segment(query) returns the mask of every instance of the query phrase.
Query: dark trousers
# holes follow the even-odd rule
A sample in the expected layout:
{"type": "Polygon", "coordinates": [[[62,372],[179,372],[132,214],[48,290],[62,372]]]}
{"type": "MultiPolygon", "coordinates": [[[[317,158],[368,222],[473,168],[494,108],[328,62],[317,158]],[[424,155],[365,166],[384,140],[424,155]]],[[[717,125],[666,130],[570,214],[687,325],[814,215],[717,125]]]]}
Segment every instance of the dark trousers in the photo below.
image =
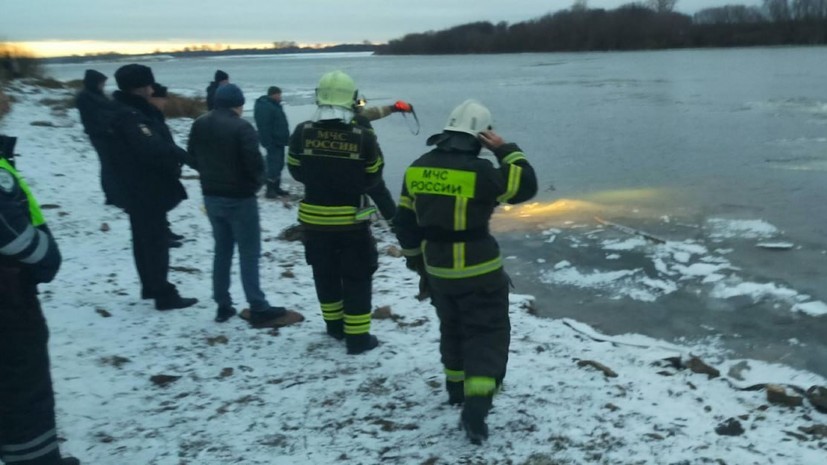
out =
{"type": "Polygon", "coordinates": [[[169,260],[169,245],[167,217],[165,211],[151,210],[134,210],[129,212],[130,223],[132,232],[133,255],[144,294],[151,297],[165,297],[175,292],[175,287],[168,282],[169,260]]]}
{"type": "Polygon", "coordinates": [[[327,231],[305,230],[305,252],[307,261],[312,267],[315,287],[325,321],[330,322],[344,319],[344,330],[346,335],[369,334],[372,291],[372,276],[378,266],[378,254],[375,241],[369,229],[365,228],[353,231],[327,231]]]}
{"type": "Polygon", "coordinates": [[[28,465],[55,465],[60,457],[55,426],[54,399],[47,346],[48,340],[48,330],[37,299],[34,285],[27,285],[19,270],[0,268],[0,462],[28,465]]]}
{"type": "Polygon", "coordinates": [[[266,149],[266,154],[265,158],[266,166],[266,176],[268,181],[275,183],[278,187],[280,184],[282,171],[284,166],[285,150],[285,146],[276,146],[271,149],[266,149]]]}
{"type": "Polygon", "coordinates": [[[506,284],[494,288],[453,295],[432,288],[432,303],[435,307],[440,320],[440,349],[443,366],[448,370],[464,371],[466,379],[473,377],[482,377],[493,378],[499,382],[505,377],[510,339],[510,322],[508,312],[508,286],[506,284]]]}

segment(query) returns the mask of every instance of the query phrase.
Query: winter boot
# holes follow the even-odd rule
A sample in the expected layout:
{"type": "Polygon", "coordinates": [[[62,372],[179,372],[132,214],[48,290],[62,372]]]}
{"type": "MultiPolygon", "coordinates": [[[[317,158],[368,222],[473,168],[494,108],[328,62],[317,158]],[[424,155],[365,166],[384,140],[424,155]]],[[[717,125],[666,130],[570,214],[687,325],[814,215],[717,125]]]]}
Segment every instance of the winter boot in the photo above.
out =
{"type": "Polygon", "coordinates": [[[375,348],[380,344],[376,336],[375,336],[368,333],[355,335],[346,334],[345,337],[347,350],[347,354],[352,355],[360,354],[371,350],[375,348]]]}
{"type": "Polygon", "coordinates": [[[464,381],[452,381],[446,380],[445,386],[448,393],[448,405],[462,405],[465,399],[464,388],[464,381]]]}
{"type": "Polygon", "coordinates": [[[327,334],[335,339],[339,340],[343,340],[345,338],[344,327],[344,321],[340,319],[341,320],[335,320],[325,321],[327,334]]]}
{"type": "Polygon", "coordinates": [[[57,465],[80,465],[81,463],[77,458],[71,457],[66,457],[68,458],[63,458],[59,461],[57,465]]]}
{"type": "Polygon", "coordinates": [[[487,415],[491,407],[492,401],[492,395],[486,396],[470,396],[465,398],[464,406],[461,415],[461,427],[465,432],[467,437],[472,444],[479,445],[484,441],[488,439],[488,427],[485,421],[487,415]]]}
{"type": "Polygon", "coordinates": [[[237,310],[231,306],[218,306],[215,321],[219,323],[225,322],[237,314],[237,310]]]}
{"type": "Polygon", "coordinates": [[[183,309],[195,305],[199,300],[195,298],[183,298],[176,291],[167,295],[155,297],[155,306],[156,310],[163,311],[175,309],[183,309]]]}

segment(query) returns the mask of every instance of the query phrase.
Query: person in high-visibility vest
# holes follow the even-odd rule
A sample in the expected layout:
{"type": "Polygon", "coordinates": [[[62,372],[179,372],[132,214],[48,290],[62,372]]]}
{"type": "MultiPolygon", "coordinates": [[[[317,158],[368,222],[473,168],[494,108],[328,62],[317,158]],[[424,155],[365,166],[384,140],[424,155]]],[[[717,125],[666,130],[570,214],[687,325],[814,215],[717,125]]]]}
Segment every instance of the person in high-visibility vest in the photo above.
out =
{"type": "Polygon", "coordinates": [[[51,282],[61,265],[61,255],[37,202],[28,186],[10,161],[13,149],[10,138],[0,137],[0,161],[0,462],[17,465],[80,465],[76,458],[61,458],[56,427],[53,392],[48,353],[48,329],[37,295],[37,284],[51,282]]]}
{"type": "Polygon", "coordinates": [[[328,334],[337,339],[345,339],[348,354],[360,354],[378,346],[378,339],[370,333],[371,319],[372,277],[378,266],[378,255],[375,242],[369,227],[369,218],[376,208],[368,207],[366,192],[382,180],[382,155],[376,136],[372,130],[351,122],[354,116],[354,106],[358,93],[353,79],[340,70],[323,75],[316,90],[317,111],[312,120],[300,123],[292,133],[287,161],[289,171],[294,179],[304,184],[305,194],[299,205],[299,220],[303,227],[306,259],[313,269],[314,283],[328,334]]]}
{"type": "Polygon", "coordinates": [[[510,322],[508,312],[509,279],[504,270],[498,244],[489,231],[489,219],[500,203],[516,204],[531,199],[537,193],[537,180],[534,170],[519,147],[505,141],[492,130],[490,111],[477,101],[468,100],[453,110],[442,133],[429,137],[428,144],[436,147],[415,161],[406,171],[394,226],[409,268],[426,275],[432,301],[440,320],[440,349],[450,404],[463,404],[461,423],[470,441],[478,445],[489,436],[485,420],[491,405],[493,395],[505,376],[510,338],[510,322]],[[497,159],[498,167],[478,156],[483,147],[491,150],[497,159]]]}

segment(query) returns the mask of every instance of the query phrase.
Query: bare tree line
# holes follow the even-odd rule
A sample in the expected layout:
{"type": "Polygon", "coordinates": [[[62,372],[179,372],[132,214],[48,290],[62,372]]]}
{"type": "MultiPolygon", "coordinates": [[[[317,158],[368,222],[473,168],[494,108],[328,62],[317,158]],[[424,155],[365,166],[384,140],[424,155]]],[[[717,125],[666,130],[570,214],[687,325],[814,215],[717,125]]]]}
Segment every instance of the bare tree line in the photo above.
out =
{"type": "Polygon", "coordinates": [[[827,0],[764,0],[760,7],[731,4],[702,10],[691,16],[675,11],[678,0],[651,0],[627,4],[613,10],[588,8],[588,0],[575,0],[571,8],[531,20],[512,24],[483,22],[470,23],[443,30],[412,34],[390,41],[388,45],[379,49],[377,53],[398,54],[435,54],[615,50],[802,44],[827,44],[827,0]]]}

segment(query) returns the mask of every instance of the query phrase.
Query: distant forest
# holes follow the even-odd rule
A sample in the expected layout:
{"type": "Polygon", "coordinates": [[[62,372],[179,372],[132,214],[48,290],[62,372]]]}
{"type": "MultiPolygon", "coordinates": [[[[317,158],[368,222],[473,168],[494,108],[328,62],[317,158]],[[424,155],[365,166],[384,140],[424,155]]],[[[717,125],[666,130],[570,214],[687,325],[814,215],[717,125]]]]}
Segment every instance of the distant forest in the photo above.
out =
{"type": "Polygon", "coordinates": [[[513,24],[482,22],[469,23],[444,30],[409,34],[377,49],[376,54],[451,54],[630,50],[680,48],[762,46],[773,45],[810,45],[827,44],[827,0],[764,0],[762,6],[729,5],[701,10],[692,16],[675,11],[678,0],[652,0],[624,5],[614,10],[590,9],[587,0],[576,0],[571,8],[531,20],[513,24]]]}

